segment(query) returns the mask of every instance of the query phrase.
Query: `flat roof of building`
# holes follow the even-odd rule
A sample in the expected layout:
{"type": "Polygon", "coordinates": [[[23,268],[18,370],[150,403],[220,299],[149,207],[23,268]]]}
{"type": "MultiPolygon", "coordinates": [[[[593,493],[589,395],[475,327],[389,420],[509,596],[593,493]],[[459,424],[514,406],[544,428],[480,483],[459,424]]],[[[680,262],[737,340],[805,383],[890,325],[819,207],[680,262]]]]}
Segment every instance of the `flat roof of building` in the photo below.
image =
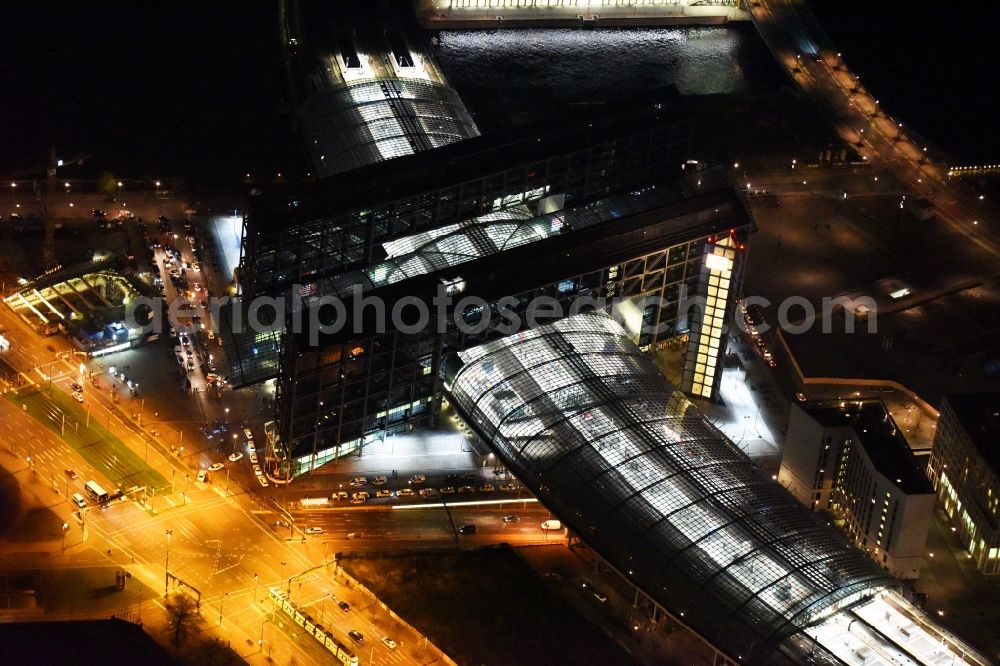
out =
{"type": "Polygon", "coordinates": [[[944,397],[958,420],[980,454],[996,474],[1000,475],[1000,392],[972,394],[949,394],[944,397]]]}
{"type": "Polygon", "coordinates": [[[810,402],[800,407],[818,423],[826,428],[843,427],[851,429],[878,471],[908,495],[929,494],[935,492],[900,429],[890,415],[884,403],[879,400],[862,401],[859,407],[858,401],[810,402]]]}
{"type": "MultiPolygon", "coordinates": [[[[494,254],[487,254],[447,268],[413,276],[372,289],[366,296],[377,296],[389,306],[404,298],[419,298],[429,305],[441,283],[461,279],[465,285],[461,296],[477,296],[489,302],[619,263],[698,238],[715,234],[726,235],[732,230],[749,227],[753,223],[733,189],[726,188],[685,198],[677,191],[654,208],[630,214],[623,202],[617,208],[617,215],[593,226],[555,235],[494,254]]],[[[379,319],[372,308],[364,308],[362,322],[352,321],[337,333],[320,337],[321,345],[377,333],[379,319]]],[[[342,293],[349,315],[353,312],[353,294],[342,293]]],[[[302,342],[309,337],[306,331],[301,334],[302,342]]]]}
{"type": "Polygon", "coordinates": [[[367,209],[450,185],[455,185],[516,166],[549,159],[688,118],[688,114],[682,99],[673,86],[659,89],[653,100],[610,105],[601,105],[574,111],[572,117],[549,118],[525,125],[504,135],[486,135],[468,139],[431,150],[370,165],[289,189],[265,192],[250,199],[249,231],[266,233],[360,209],[367,209]]]}

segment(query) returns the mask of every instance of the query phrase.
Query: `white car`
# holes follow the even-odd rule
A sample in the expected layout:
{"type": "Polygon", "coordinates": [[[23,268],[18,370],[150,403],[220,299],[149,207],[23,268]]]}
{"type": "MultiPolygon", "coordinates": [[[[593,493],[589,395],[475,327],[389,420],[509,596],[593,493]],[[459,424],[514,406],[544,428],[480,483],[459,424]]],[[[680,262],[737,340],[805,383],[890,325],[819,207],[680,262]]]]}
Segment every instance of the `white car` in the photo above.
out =
{"type": "Polygon", "coordinates": [[[411,497],[414,495],[414,491],[410,488],[403,488],[398,491],[397,494],[400,497],[411,497]]]}
{"type": "Polygon", "coordinates": [[[381,642],[388,648],[394,650],[397,646],[397,642],[389,637],[382,637],[381,642]]]}
{"type": "Polygon", "coordinates": [[[378,486],[387,484],[387,476],[376,476],[372,481],[373,485],[378,486]]]}
{"type": "Polygon", "coordinates": [[[223,470],[224,466],[221,462],[216,462],[211,465],[208,469],[210,471],[218,471],[223,470]]]}
{"type": "Polygon", "coordinates": [[[236,462],[243,458],[243,454],[240,452],[235,452],[231,454],[228,457],[231,462],[236,462]]]}
{"type": "Polygon", "coordinates": [[[359,487],[367,484],[367,477],[354,477],[350,482],[351,487],[359,487]]]}
{"type": "Polygon", "coordinates": [[[255,451],[251,451],[249,455],[249,457],[251,464],[258,464],[258,459],[257,455],[255,451]]]}
{"type": "Polygon", "coordinates": [[[208,472],[204,469],[199,469],[197,477],[197,481],[202,482],[206,482],[208,477],[208,472]]]}
{"type": "Polygon", "coordinates": [[[266,487],[269,485],[268,482],[265,477],[261,476],[257,477],[257,479],[262,487],[266,487]]]}
{"type": "Polygon", "coordinates": [[[375,493],[376,498],[392,498],[392,491],[385,489],[380,489],[375,493]]]}
{"type": "Polygon", "coordinates": [[[304,530],[306,535],[314,535],[323,534],[323,529],[319,527],[309,527],[304,530]]]}
{"type": "Polygon", "coordinates": [[[410,477],[409,482],[411,484],[421,484],[426,482],[426,477],[423,475],[414,475],[410,477]]]}
{"type": "Polygon", "coordinates": [[[254,463],[253,468],[254,474],[257,476],[262,476],[263,474],[262,470],[260,466],[254,463]]]}
{"type": "Polygon", "coordinates": [[[82,403],[84,402],[84,397],[82,392],[80,391],[74,391],[72,394],[73,397],[77,402],[82,403]]]}
{"type": "Polygon", "coordinates": [[[250,428],[246,427],[243,431],[247,441],[252,442],[253,440],[253,434],[250,428]]]}
{"type": "Polygon", "coordinates": [[[256,451],[255,445],[252,441],[248,441],[247,443],[247,447],[248,449],[251,453],[255,453],[256,451]]]}

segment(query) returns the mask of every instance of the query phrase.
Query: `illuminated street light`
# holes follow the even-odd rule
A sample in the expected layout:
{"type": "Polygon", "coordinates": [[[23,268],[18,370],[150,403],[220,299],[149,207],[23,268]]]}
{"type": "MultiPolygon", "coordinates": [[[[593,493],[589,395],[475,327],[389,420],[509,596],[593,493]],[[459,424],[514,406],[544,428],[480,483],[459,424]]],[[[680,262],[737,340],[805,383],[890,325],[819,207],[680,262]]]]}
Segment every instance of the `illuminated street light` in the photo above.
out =
{"type": "Polygon", "coordinates": [[[223,611],[223,606],[225,598],[228,596],[228,592],[225,592],[223,596],[220,600],[219,621],[219,626],[222,627],[223,611]]]}
{"type": "Polygon", "coordinates": [[[169,589],[168,585],[169,577],[169,555],[170,543],[172,534],[172,530],[166,530],[165,532],[167,544],[166,548],[165,571],[165,591],[164,596],[166,596],[169,589]]]}

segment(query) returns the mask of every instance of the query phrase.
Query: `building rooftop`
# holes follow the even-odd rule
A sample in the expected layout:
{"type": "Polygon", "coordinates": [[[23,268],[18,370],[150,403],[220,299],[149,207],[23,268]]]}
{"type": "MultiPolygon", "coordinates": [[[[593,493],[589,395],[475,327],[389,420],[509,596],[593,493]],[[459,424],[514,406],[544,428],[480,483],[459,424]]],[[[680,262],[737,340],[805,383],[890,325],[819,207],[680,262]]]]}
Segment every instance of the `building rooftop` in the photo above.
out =
{"type": "Polygon", "coordinates": [[[859,406],[858,401],[814,402],[803,404],[802,409],[818,423],[826,428],[842,427],[851,429],[879,472],[909,495],[934,493],[933,489],[901,431],[881,401],[864,401],[859,406]]]}
{"type": "Polygon", "coordinates": [[[583,150],[621,137],[640,134],[648,129],[689,118],[684,103],[674,87],[662,88],[654,99],[628,104],[600,105],[575,111],[572,118],[549,118],[525,125],[504,135],[486,135],[468,139],[434,149],[359,168],[290,189],[270,191],[251,198],[248,219],[249,232],[267,233],[352,211],[372,208],[449,185],[456,185],[517,166],[583,150]]]}
{"type": "Polygon", "coordinates": [[[290,4],[285,25],[289,29],[287,63],[294,79],[293,86],[303,99],[298,109],[298,125],[315,171],[321,178],[367,165],[434,148],[480,134],[458,95],[449,87],[434,62],[422,50],[419,30],[403,4],[353,0],[334,2],[303,0],[290,4]]]}
{"type": "Polygon", "coordinates": [[[974,394],[950,394],[945,397],[963,428],[983,458],[996,474],[1000,476],[1000,392],[974,394]]]}
{"type": "MultiPolygon", "coordinates": [[[[722,235],[753,224],[737,195],[729,187],[685,198],[676,184],[668,184],[598,202],[533,219],[488,222],[476,248],[466,236],[473,227],[463,227],[428,241],[434,252],[423,249],[386,261],[366,270],[347,273],[323,285],[318,295],[343,297],[350,321],[338,332],[319,338],[325,343],[378,332],[378,318],[372,308],[364,308],[362,321],[352,320],[354,294],[349,291],[352,286],[384,300],[387,312],[398,300],[417,298],[430,305],[439,285],[461,280],[463,296],[474,295],[489,302],[602,268],[701,236],[722,235]],[[466,249],[447,256],[440,254],[441,239],[458,239],[466,249]],[[503,228],[504,243],[496,247],[486,248],[489,232],[503,228]],[[514,234],[525,232],[522,242],[510,242],[514,234]],[[555,222],[559,223],[558,231],[552,232],[555,222]]],[[[300,335],[303,342],[310,337],[306,330],[300,335]]]]}
{"type": "Polygon", "coordinates": [[[461,352],[449,367],[446,383],[454,406],[526,486],[603,559],[686,624],[733,657],[746,658],[746,663],[770,663],[780,641],[828,614],[895,583],[861,552],[849,546],[841,535],[796,502],[784,488],[764,476],[750,460],[662,376],[647,354],[641,353],[621,326],[604,314],[587,314],[519,333],[461,352]]]}

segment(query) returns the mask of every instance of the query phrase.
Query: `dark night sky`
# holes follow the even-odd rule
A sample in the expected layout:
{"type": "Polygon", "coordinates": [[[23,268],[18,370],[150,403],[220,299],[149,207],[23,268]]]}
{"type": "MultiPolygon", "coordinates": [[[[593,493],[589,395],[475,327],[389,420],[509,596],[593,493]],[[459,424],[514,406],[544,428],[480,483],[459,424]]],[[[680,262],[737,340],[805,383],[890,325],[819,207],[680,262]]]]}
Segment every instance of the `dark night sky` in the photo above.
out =
{"type": "MultiPolygon", "coordinates": [[[[206,180],[229,179],[248,169],[292,172],[305,169],[288,117],[281,112],[285,93],[282,64],[278,51],[275,0],[135,2],[35,0],[0,4],[0,25],[4,26],[0,49],[0,84],[3,118],[0,122],[0,176],[20,166],[42,163],[52,143],[64,153],[85,152],[93,154],[92,168],[109,168],[125,176],[185,175],[206,180]]],[[[811,0],[832,36],[887,109],[966,160],[1000,161],[1000,131],[995,126],[990,95],[999,87],[992,55],[1000,3],[972,2],[945,5],[898,0],[889,1],[811,0]]]]}
{"type": "Polygon", "coordinates": [[[1000,25],[1000,3],[990,0],[977,0],[952,2],[849,0],[809,0],[831,38],[841,49],[850,66],[879,98],[884,108],[965,162],[1000,162],[1000,133],[995,116],[995,99],[1000,83],[996,59],[997,30],[1000,25]]]}
{"type": "Polygon", "coordinates": [[[0,46],[0,79],[5,119],[0,125],[0,170],[43,161],[51,144],[68,154],[76,151],[92,153],[94,162],[131,175],[185,174],[224,176],[254,164],[276,168],[298,160],[298,146],[290,132],[288,120],[279,113],[284,96],[283,71],[278,49],[274,1],[242,0],[238,2],[44,2],[2,4],[0,22],[5,27],[0,46]]]}

